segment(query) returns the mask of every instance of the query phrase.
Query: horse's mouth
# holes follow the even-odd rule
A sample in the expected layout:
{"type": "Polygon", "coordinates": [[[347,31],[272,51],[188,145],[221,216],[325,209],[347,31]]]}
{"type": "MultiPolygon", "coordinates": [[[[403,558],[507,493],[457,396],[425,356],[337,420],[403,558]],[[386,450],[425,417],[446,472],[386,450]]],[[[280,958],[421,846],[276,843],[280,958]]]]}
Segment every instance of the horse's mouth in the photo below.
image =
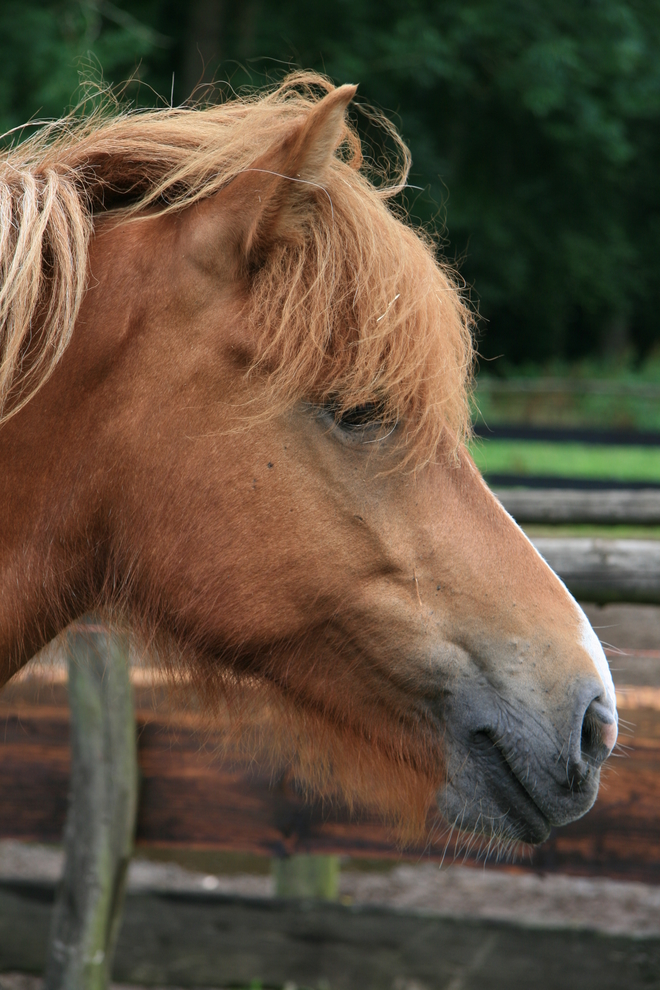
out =
{"type": "Polygon", "coordinates": [[[504,752],[487,731],[477,730],[471,736],[469,749],[449,779],[438,800],[439,808],[446,820],[455,822],[460,831],[470,831],[485,837],[536,845],[546,840],[550,834],[551,823],[510,763],[504,752]]]}
{"type": "Polygon", "coordinates": [[[497,799],[503,810],[508,805],[504,819],[499,825],[503,832],[526,843],[539,844],[548,838],[551,828],[550,822],[510,763],[502,749],[486,731],[479,731],[474,734],[473,743],[478,755],[477,759],[483,764],[487,776],[497,794],[497,799]]]}

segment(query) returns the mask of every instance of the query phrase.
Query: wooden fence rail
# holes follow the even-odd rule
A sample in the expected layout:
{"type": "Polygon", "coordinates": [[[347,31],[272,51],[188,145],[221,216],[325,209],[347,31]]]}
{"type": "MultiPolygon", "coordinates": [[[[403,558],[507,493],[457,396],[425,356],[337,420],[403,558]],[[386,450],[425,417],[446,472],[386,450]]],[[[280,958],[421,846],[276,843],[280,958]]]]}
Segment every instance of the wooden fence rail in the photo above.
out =
{"type": "Polygon", "coordinates": [[[510,514],[520,523],[560,524],[577,523],[588,523],[606,525],[660,525],[660,488],[640,489],[617,489],[589,490],[558,488],[536,489],[514,488],[501,488],[494,492],[510,514]]]}
{"type": "Polygon", "coordinates": [[[600,603],[616,601],[660,604],[660,540],[649,540],[582,538],[533,537],[532,542],[577,598],[586,601],[600,603]]]}
{"type": "MultiPolygon", "coordinates": [[[[615,936],[582,929],[530,927],[468,918],[454,918],[377,906],[223,896],[213,892],[186,893],[145,891],[128,893],[113,974],[117,982],[162,987],[248,987],[257,981],[265,987],[330,987],[334,990],[596,990],[652,990],[660,979],[660,938],[615,936]]],[[[54,892],[48,884],[0,882],[0,971],[42,971],[54,892]]]]}
{"type": "MultiPolygon", "coordinates": [[[[137,688],[138,755],[141,779],[137,828],[137,844],[243,851],[271,855],[299,853],[334,853],[362,857],[400,858],[401,852],[385,826],[373,817],[352,818],[345,809],[306,804],[286,775],[274,780],[246,764],[225,762],[216,756],[218,739],[204,737],[191,714],[159,714],[153,710],[151,689],[137,688]]],[[[633,725],[632,737],[622,739],[631,748],[607,770],[596,807],[584,818],[554,833],[551,839],[521,863],[521,868],[600,875],[660,883],[660,705],[652,689],[642,699],[646,707],[626,708],[626,696],[622,697],[621,717],[633,725]]],[[[69,717],[64,687],[43,687],[26,681],[4,696],[0,711],[3,744],[0,765],[0,837],[53,842],[61,841],[66,813],[69,778],[69,717]]],[[[427,847],[404,852],[411,858],[463,855],[455,845],[446,850],[443,835],[427,847]]]]}

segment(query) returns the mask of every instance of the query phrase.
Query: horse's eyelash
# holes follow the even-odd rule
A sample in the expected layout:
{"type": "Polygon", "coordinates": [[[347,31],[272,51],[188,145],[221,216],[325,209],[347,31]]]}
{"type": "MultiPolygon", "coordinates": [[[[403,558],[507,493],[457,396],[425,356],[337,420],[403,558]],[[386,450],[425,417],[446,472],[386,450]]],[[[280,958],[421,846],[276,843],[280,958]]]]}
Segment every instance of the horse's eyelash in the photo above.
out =
{"type": "Polygon", "coordinates": [[[363,441],[365,444],[370,443],[374,443],[381,442],[385,440],[393,434],[397,427],[399,422],[398,420],[393,423],[390,429],[386,434],[382,435],[370,440],[363,441]]]}

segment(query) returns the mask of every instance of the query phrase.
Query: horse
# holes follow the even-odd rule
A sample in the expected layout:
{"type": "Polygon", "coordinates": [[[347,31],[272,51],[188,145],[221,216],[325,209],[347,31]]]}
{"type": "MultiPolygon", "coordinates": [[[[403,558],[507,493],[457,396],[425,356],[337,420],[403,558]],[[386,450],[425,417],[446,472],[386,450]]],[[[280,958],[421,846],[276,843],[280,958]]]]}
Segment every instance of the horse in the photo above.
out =
{"type": "Polygon", "coordinates": [[[212,709],[224,698],[248,724],[245,706],[271,720],[267,758],[285,759],[311,792],[375,810],[404,829],[425,830],[430,815],[487,843],[536,843],[589,810],[597,796],[601,768],[618,738],[615,693],[604,651],[580,607],[486,485],[467,451],[474,360],[473,311],[458,277],[401,205],[411,158],[395,128],[382,118],[392,155],[382,168],[367,157],[349,111],[357,88],[300,72],[265,90],[211,105],[135,110],[109,107],[52,122],[2,150],[0,161],[0,504],[0,676],[4,684],[72,621],[92,610],[122,624],[157,653],[172,679],[185,677],[212,709]]]}

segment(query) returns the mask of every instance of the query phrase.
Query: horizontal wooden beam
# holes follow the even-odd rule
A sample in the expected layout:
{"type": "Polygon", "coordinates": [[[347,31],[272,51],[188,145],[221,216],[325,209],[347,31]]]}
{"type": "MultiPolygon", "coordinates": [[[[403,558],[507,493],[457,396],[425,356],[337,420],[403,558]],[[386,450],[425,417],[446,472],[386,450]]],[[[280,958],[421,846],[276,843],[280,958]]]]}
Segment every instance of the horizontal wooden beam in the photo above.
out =
{"type": "Polygon", "coordinates": [[[601,603],[617,601],[660,604],[660,540],[615,540],[595,538],[532,537],[532,541],[540,553],[562,579],[573,594],[580,600],[601,603]]]}
{"type": "MultiPolygon", "coordinates": [[[[361,857],[400,858],[402,853],[385,825],[373,816],[352,817],[345,808],[306,803],[286,773],[276,778],[242,762],[226,763],[217,757],[217,740],[199,731],[190,715],[161,715],[148,708],[147,693],[138,712],[139,756],[141,779],[137,842],[143,844],[229,850],[275,855],[303,852],[332,853],[361,857]]],[[[621,739],[630,746],[624,758],[611,760],[604,772],[604,782],[596,805],[586,817],[558,831],[519,865],[523,869],[562,871],[588,875],[602,875],[660,883],[660,712],[655,708],[635,708],[620,715],[634,726],[632,738],[621,739]]],[[[42,694],[47,704],[9,697],[0,708],[0,730],[3,739],[0,763],[0,837],[50,842],[60,842],[66,813],[69,776],[69,718],[64,699],[51,687],[42,694]]],[[[404,854],[413,858],[464,855],[454,842],[447,850],[441,835],[425,849],[409,849],[404,854]]]]}
{"type": "MultiPolygon", "coordinates": [[[[455,917],[383,907],[224,896],[216,893],[130,892],[128,893],[113,971],[114,979],[131,985],[205,987],[289,986],[376,990],[439,990],[480,987],[489,990],[582,990],[648,990],[660,981],[660,938],[607,935],[572,926],[568,929],[529,927],[502,922],[455,917]]],[[[54,894],[53,885],[0,881],[0,971],[42,972],[54,894]]]]}
{"type": "Polygon", "coordinates": [[[638,525],[660,525],[660,489],[619,490],[613,489],[605,490],[500,488],[494,492],[510,514],[520,523],[554,524],[587,523],[609,525],[619,524],[638,525]]]}

